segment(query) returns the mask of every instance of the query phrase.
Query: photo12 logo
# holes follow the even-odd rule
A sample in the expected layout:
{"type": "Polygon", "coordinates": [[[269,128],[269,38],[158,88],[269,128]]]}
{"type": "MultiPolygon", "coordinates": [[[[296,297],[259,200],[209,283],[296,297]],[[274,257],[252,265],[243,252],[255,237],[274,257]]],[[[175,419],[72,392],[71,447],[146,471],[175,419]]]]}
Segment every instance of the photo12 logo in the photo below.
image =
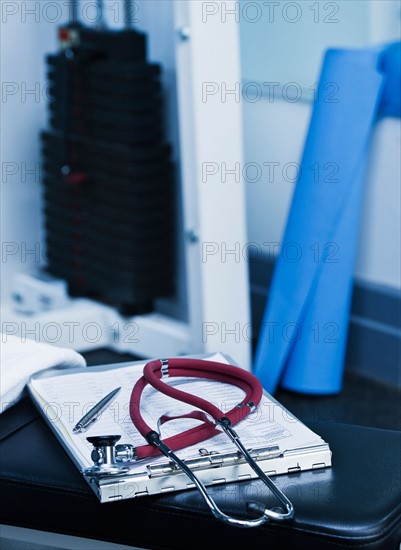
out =
{"type": "Polygon", "coordinates": [[[323,85],[316,82],[306,88],[301,86],[298,82],[293,81],[284,83],[272,81],[261,82],[257,81],[235,82],[222,82],[206,81],[202,83],[202,92],[201,90],[202,103],[214,102],[225,103],[241,103],[241,102],[254,104],[262,100],[271,103],[278,101],[282,101],[290,103],[296,103],[303,101],[318,103],[339,103],[340,99],[340,88],[337,82],[328,82],[323,85]]]}
{"type": "Polygon", "coordinates": [[[222,23],[232,22],[239,23],[247,23],[254,24],[259,22],[273,24],[280,21],[290,24],[298,23],[302,20],[307,20],[314,23],[335,24],[340,22],[338,17],[340,10],[339,3],[330,1],[325,2],[319,1],[312,2],[254,1],[247,2],[231,1],[227,1],[219,2],[202,2],[202,22],[207,23],[217,19],[222,23]]]}
{"type": "Polygon", "coordinates": [[[1,182],[5,184],[9,183],[13,185],[17,183],[32,183],[39,184],[43,178],[43,165],[38,162],[33,163],[29,165],[27,162],[18,162],[4,161],[1,165],[1,182]]]}
{"type": "Polygon", "coordinates": [[[302,261],[312,263],[337,264],[340,260],[339,256],[340,248],[338,243],[332,241],[320,243],[316,241],[310,244],[294,242],[249,242],[245,243],[235,242],[223,242],[203,241],[201,252],[202,263],[213,262],[238,264],[242,262],[250,263],[260,261],[273,261],[279,256],[284,261],[291,263],[296,263],[302,261]]]}
{"type": "Polygon", "coordinates": [[[288,162],[284,163],[269,160],[271,161],[257,162],[250,161],[243,164],[239,162],[228,163],[223,161],[219,163],[212,161],[202,163],[202,182],[205,183],[241,183],[242,181],[248,183],[267,183],[271,184],[284,181],[290,183],[295,183],[303,173],[309,173],[312,177],[314,183],[330,183],[334,184],[340,182],[337,176],[340,171],[339,165],[334,162],[326,162],[321,164],[317,162],[303,168],[299,162],[288,162]]]}
{"type": "Polygon", "coordinates": [[[112,325],[107,327],[97,321],[90,321],[83,324],[77,321],[64,321],[60,323],[53,321],[42,323],[34,320],[23,321],[18,323],[14,321],[5,321],[1,323],[2,343],[6,344],[10,336],[19,338],[22,344],[31,339],[37,343],[42,342],[50,344],[56,344],[61,342],[65,345],[80,342],[84,342],[87,344],[96,344],[100,342],[111,343],[111,341],[116,344],[120,343],[132,345],[140,342],[139,337],[140,327],[136,322],[132,321],[122,323],[116,322],[112,325]]]}
{"type": "Polygon", "coordinates": [[[80,0],[71,1],[67,0],[49,1],[28,0],[24,1],[12,1],[2,0],[0,3],[2,23],[6,24],[14,19],[18,19],[22,23],[42,23],[59,24],[76,19],[85,24],[92,25],[97,24],[105,19],[116,24],[123,23],[139,23],[138,15],[140,10],[140,5],[136,2],[124,2],[123,4],[118,0],[108,0],[104,1],[94,0],[80,0]]]}
{"type": "Polygon", "coordinates": [[[38,104],[42,102],[49,103],[54,100],[51,91],[51,84],[47,83],[43,84],[40,82],[25,82],[27,81],[19,82],[8,81],[10,82],[2,82],[1,87],[1,102],[4,103],[17,102],[22,104],[33,103],[38,104]]]}
{"type": "Polygon", "coordinates": [[[329,321],[323,323],[315,322],[307,327],[298,322],[290,322],[283,323],[276,321],[264,322],[259,330],[255,330],[255,328],[251,322],[244,324],[240,322],[215,322],[209,321],[202,324],[202,339],[203,343],[219,341],[225,345],[228,341],[238,343],[242,341],[250,343],[256,339],[263,329],[264,338],[271,344],[280,341],[293,343],[298,342],[302,339],[311,341],[315,344],[339,344],[341,332],[338,323],[329,321]]]}

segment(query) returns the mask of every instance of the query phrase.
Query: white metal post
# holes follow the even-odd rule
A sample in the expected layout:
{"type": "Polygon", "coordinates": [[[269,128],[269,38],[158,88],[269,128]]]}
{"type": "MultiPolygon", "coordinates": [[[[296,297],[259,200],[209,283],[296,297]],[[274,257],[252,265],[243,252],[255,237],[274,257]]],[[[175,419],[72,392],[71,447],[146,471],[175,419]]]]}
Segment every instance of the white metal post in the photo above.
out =
{"type": "Polygon", "coordinates": [[[207,352],[219,350],[230,355],[243,368],[250,369],[250,307],[248,273],[245,250],[246,246],[245,195],[242,175],[243,161],[240,57],[239,26],[235,16],[227,16],[237,8],[237,2],[209,2],[176,0],[175,13],[177,37],[176,60],[177,67],[181,162],[185,229],[187,238],[186,247],[190,334],[191,350],[207,352]]]}

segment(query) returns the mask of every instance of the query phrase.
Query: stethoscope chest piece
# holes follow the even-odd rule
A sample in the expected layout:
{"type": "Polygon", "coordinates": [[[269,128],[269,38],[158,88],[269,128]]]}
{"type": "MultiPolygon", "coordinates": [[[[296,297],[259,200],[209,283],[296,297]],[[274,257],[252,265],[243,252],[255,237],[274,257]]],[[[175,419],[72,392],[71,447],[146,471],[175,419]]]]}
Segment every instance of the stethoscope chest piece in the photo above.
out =
{"type": "Polygon", "coordinates": [[[129,468],[124,462],[120,456],[118,456],[118,447],[128,447],[128,445],[122,445],[116,446],[117,441],[122,437],[118,435],[107,435],[105,436],[100,436],[88,437],[87,440],[93,445],[93,449],[91,455],[94,465],[90,468],[83,471],[86,476],[111,476],[123,474],[128,472],[129,468]]]}

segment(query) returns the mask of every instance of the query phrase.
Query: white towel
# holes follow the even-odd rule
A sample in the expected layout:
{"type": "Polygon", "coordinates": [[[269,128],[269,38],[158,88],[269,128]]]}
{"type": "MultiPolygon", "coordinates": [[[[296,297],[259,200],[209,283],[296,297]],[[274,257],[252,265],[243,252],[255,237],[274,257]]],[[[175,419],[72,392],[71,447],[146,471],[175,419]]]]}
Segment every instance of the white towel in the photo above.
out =
{"type": "Polygon", "coordinates": [[[76,367],[86,367],[86,362],[83,356],[73,350],[54,346],[43,343],[38,343],[29,339],[23,339],[1,333],[0,391],[1,411],[2,412],[18,401],[21,397],[24,389],[31,375],[41,370],[53,367],[71,368],[76,367]]]}

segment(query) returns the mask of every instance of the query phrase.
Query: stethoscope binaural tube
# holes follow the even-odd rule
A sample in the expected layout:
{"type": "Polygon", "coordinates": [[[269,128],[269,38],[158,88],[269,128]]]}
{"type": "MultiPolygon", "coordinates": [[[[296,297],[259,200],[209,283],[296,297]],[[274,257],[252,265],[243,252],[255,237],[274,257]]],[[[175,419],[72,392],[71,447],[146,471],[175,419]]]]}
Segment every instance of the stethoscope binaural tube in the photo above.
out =
{"type": "MultiPolygon", "coordinates": [[[[169,359],[168,364],[168,378],[189,377],[209,379],[237,386],[245,392],[245,398],[228,412],[223,412],[216,406],[208,401],[183,391],[163,382],[160,360],[152,361],[145,366],[143,376],[135,385],[131,395],[130,406],[130,416],[135,426],[144,438],[153,430],[143,419],[140,409],[140,403],[143,390],[149,384],[162,393],[180,401],[202,410],[208,414],[216,421],[224,417],[228,417],[232,424],[236,424],[250,413],[259,403],[263,393],[259,381],[249,373],[233,366],[210,361],[199,360],[169,359]]],[[[204,425],[181,433],[166,439],[165,443],[174,451],[202,441],[220,433],[216,428],[209,425],[204,425]]],[[[145,450],[137,447],[138,459],[146,457],[145,450]]]]}

